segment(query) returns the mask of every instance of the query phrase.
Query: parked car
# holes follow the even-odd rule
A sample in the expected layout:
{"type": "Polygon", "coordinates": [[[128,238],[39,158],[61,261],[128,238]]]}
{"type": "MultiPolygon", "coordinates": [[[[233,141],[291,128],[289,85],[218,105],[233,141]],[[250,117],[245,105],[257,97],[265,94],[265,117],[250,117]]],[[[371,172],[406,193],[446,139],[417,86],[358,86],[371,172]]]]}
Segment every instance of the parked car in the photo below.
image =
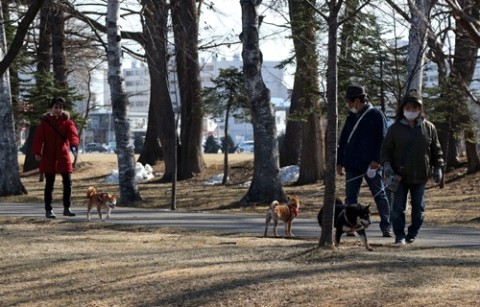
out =
{"type": "Polygon", "coordinates": [[[107,149],[102,145],[98,143],[87,143],[85,147],[85,152],[107,152],[107,149]]]}
{"type": "Polygon", "coordinates": [[[253,153],[254,151],[254,141],[245,141],[241,143],[240,143],[237,148],[238,152],[243,153],[253,153]]]}

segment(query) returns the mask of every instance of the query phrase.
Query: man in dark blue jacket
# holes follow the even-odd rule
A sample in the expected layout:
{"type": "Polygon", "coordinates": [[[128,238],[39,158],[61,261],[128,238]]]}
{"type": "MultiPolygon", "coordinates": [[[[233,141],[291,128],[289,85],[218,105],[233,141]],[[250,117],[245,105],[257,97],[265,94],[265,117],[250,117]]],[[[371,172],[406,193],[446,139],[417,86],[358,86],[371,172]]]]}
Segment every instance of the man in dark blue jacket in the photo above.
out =
{"type": "Polygon", "coordinates": [[[345,189],[346,197],[345,204],[354,204],[358,203],[358,197],[363,179],[364,177],[374,198],[380,218],[380,228],[384,237],[392,237],[393,235],[391,228],[390,215],[390,208],[381,174],[378,171],[380,167],[380,153],[381,145],[387,130],[386,119],[382,112],[378,109],[372,106],[366,99],[367,96],[363,87],[356,85],[352,85],[347,88],[346,95],[347,105],[350,111],[347,117],[340,136],[337,153],[337,172],[340,176],[344,175],[343,170],[346,172],[346,179],[345,189]]]}

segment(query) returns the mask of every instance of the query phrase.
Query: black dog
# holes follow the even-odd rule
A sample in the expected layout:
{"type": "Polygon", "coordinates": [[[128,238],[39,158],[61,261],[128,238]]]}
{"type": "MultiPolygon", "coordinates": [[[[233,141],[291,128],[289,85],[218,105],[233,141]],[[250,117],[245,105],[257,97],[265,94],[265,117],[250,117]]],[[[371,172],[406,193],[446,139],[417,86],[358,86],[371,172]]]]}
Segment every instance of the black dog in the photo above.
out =
{"type": "MultiPolygon", "coordinates": [[[[340,245],[340,239],[343,233],[348,232],[356,232],[360,237],[367,250],[372,251],[373,249],[369,246],[366,235],[365,229],[368,228],[371,223],[370,216],[370,205],[353,204],[349,205],[344,205],[338,198],[335,204],[334,227],[336,231],[335,238],[336,246],[340,245]]],[[[320,228],[322,225],[323,207],[317,217],[320,228]]]]}

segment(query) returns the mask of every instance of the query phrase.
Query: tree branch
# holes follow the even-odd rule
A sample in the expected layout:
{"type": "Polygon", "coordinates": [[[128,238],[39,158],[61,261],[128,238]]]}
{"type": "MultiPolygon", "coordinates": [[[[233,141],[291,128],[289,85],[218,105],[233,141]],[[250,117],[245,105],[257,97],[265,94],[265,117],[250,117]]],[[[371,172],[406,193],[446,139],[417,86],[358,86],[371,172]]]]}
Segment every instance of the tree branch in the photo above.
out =
{"type": "Polygon", "coordinates": [[[3,75],[12,63],[22,47],[24,39],[27,33],[29,28],[36,16],[38,12],[44,4],[45,0],[36,0],[31,4],[22,20],[19,24],[14,38],[10,47],[7,53],[0,63],[0,75],[3,75]]]}

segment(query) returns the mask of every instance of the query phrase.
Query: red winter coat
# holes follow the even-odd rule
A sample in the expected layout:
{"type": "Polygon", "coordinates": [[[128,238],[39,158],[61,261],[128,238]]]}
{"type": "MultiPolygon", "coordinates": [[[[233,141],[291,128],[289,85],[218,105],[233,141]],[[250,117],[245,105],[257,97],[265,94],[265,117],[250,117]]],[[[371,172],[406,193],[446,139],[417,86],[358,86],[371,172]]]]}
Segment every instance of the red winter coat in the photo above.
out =
{"type": "Polygon", "coordinates": [[[57,118],[51,113],[47,113],[43,116],[33,141],[33,154],[42,156],[39,168],[41,173],[63,173],[67,172],[71,173],[73,170],[70,154],[70,146],[79,147],[79,137],[74,122],[69,118],[69,114],[65,112],[57,118]]]}

